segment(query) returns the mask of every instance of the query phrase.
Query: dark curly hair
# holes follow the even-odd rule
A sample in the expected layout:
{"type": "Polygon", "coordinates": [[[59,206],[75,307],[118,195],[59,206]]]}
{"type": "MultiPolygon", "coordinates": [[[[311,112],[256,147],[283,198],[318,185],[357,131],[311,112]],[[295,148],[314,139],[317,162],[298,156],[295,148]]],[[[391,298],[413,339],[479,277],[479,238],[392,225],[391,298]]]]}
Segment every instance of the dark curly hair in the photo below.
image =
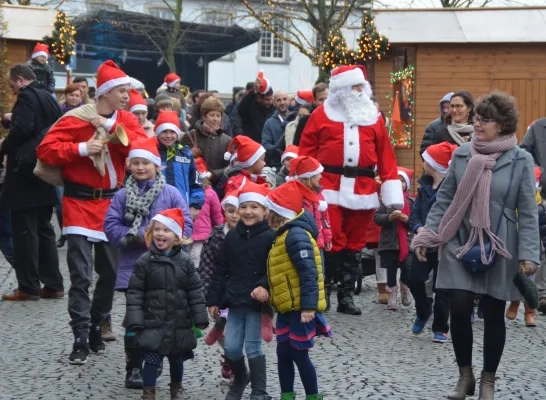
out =
{"type": "MultiPolygon", "coordinates": [[[[470,92],[463,90],[456,92],[451,96],[451,99],[458,97],[462,98],[465,105],[469,108],[468,123],[469,124],[473,124],[474,120],[474,106],[473,97],[470,92]]],[[[449,126],[452,122],[452,118],[449,114],[446,118],[446,122],[449,126]]]]}
{"type": "Polygon", "coordinates": [[[517,131],[519,119],[519,111],[514,97],[504,92],[498,91],[493,91],[479,99],[475,107],[475,114],[483,118],[493,120],[499,124],[500,128],[499,135],[511,135],[517,131]]]}

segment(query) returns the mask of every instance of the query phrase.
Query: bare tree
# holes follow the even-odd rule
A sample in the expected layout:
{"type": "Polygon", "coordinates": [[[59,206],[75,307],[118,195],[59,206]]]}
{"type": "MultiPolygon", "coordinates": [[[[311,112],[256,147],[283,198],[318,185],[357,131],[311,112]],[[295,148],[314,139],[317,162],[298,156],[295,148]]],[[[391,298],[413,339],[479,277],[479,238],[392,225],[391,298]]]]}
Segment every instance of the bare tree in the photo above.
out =
{"type": "Polygon", "coordinates": [[[439,0],[442,7],[445,8],[459,8],[480,7],[485,7],[494,0],[439,0]]]}
{"type": "MultiPolygon", "coordinates": [[[[167,36],[167,43],[166,48],[163,44],[154,42],[162,54],[163,57],[169,68],[170,72],[176,72],[175,51],[176,47],[182,36],[180,35],[181,27],[181,19],[183,8],[182,4],[184,0],[174,0],[174,7],[171,2],[167,0],[161,0],[163,2],[173,15],[174,21],[172,28],[167,36]]],[[[149,39],[153,41],[152,37],[148,35],[149,39]]]]}

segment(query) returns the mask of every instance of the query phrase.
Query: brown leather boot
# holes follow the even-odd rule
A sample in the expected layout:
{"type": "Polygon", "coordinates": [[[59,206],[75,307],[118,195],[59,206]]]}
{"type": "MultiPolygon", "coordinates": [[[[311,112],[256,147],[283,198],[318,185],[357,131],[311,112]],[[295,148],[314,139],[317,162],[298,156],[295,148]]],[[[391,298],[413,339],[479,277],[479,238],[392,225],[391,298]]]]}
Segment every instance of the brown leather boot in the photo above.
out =
{"type": "Polygon", "coordinates": [[[377,283],[377,300],[378,304],[388,304],[389,296],[389,295],[386,289],[386,283],[377,283]]]}
{"type": "Polygon", "coordinates": [[[525,313],[525,323],[527,327],[536,327],[537,325],[535,318],[535,310],[530,308],[527,304],[528,303],[524,303],[525,313]]]}
{"type": "Polygon", "coordinates": [[[141,400],[154,400],[156,399],[155,394],[155,387],[144,387],[143,390],[143,394],[141,398],[141,400]]]}
{"type": "Polygon", "coordinates": [[[171,400],[184,400],[184,396],[182,384],[181,382],[172,383],[172,381],[169,386],[170,386],[170,395],[171,400]]]}
{"type": "Polygon", "coordinates": [[[35,301],[40,299],[40,295],[32,295],[22,291],[18,289],[16,289],[11,293],[2,295],[2,299],[8,301],[35,301]]]}
{"type": "Polygon", "coordinates": [[[509,320],[515,320],[516,316],[517,318],[518,310],[520,305],[520,301],[512,301],[509,306],[506,312],[506,318],[509,320]]]}
{"type": "Polygon", "coordinates": [[[451,400],[464,400],[468,396],[474,396],[476,383],[472,368],[471,366],[466,366],[464,367],[459,367],[459,378],[457,383],[453,391],[447,398],[451,400]]]}
{"type": "Polygon", "coordinates": [[[481,375],[479,392],[479,396],[478,400],[494,400],[495,384],[495,373],[488,372],[482,371],[481,375]]]}

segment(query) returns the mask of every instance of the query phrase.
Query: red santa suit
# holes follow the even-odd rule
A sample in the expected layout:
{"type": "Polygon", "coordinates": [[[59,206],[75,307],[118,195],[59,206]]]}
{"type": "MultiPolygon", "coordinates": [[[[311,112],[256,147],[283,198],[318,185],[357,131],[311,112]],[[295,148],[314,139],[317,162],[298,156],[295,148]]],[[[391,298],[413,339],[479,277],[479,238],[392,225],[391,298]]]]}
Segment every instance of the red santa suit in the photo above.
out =
{"type": "Polygon", "coordinates": [[[371,92],[361,66],[342,66],[333,71],[330,83],[330,97],[312,113],[303,132],[299,146],[299,154],[316,158],[324,167],[320,183],[324,189],[323,194],[328,204],[333,237],[333,252],[338,252],[342,250],[359,251],[366,245],[366,233],[375,211],[379,206],[379,199],[374,173],[376,166],[381,182],[381,198],[387,207],[401,208],[404,203],[402,188],[398,176],[396,159],[383,120],[373,102],[369,101],[366,109],[357,110],[358,119],[352,122],[342,107],[332,100],[338,90],[346,90],[354,85],[364,85],[368,99],[371,92]]]}

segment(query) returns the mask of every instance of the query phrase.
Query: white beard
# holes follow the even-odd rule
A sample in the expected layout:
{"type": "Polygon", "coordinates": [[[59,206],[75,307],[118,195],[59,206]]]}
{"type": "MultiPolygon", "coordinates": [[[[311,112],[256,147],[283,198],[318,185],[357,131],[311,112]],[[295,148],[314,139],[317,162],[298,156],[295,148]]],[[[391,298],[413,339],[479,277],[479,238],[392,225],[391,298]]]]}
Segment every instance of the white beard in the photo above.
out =
{"type": "Polygon", "coordinates": [[[362,122],[377,121],[378,110],[368,94],[363,91],[356,91],[349,88],[342,89],[329,96],[328,100],[334,108],[336,108],[345,115],[349,123],[354,124],[358,124],[362,122]]]}

